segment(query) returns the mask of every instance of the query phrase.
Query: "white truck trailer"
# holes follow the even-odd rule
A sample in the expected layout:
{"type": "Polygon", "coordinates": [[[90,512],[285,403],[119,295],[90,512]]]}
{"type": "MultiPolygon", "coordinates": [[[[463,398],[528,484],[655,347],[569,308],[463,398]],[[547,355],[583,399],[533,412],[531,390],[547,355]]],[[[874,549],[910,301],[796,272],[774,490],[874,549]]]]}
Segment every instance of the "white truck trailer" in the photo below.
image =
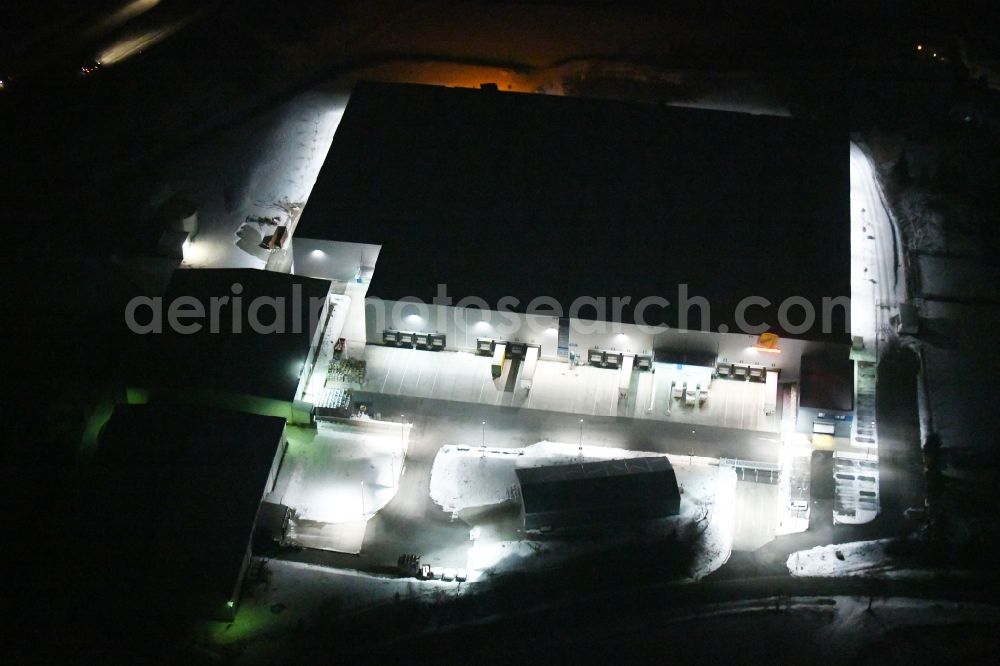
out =
{"type": "Polygon", "coordinates": [[[619,399],[625,399],[628,394],[631,382],[631,377],[635,358],[634,354],[622,354],[621,364],[619,368],[619,399]]]}
{"type": "Polygon", "coordinates": [[[506,357],[506,343],[495,343],[492,360],[491,372],[494,379],[498,378],[502,375],[504,362],[506,357]]]}
{"type": "Polygon", "coordinates": [[[539,348],[532,346],[527,348],[525,357],[520,374],[520,378],[521,387],[526,390],[531,390],[533,379],[538,362],[539,348]]]}
{"type": "Polygon", "coordinates": [[[765,380],[764,413],[768,415],[774,414],[776,410],[778,391],[778,372],[775,370],[767,370],[765,380]]]}

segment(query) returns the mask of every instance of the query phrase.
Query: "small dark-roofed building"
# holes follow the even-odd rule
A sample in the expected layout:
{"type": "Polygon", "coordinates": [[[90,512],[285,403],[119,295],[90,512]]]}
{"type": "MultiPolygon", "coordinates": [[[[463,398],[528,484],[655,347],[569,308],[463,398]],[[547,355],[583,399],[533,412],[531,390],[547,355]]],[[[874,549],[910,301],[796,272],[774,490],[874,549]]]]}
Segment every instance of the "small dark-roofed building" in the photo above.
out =
{"type": "Polygon", "coordinates": [[[78,507],[82,543],[77,549],[88,578],[80,583],[96,588],[103,599],[134,606],[135,613],[169,614],[171,618],[196,617],[228,620],[233,617],[250,559],[250,546],[261,500],[273,488],[286,446],[283,418],[175,405],[119,405],[102,430],[93,463],[85,468],[85,498],[78,507]]]}
{"type": "MultiPolygon", "coordinates": [[[[617,318],[635,323],[634,308],[642,297],[664,297],[676,307],[644,311],[644,323],[678,326],[680,284],[712,303],[709,331],[737,330],[736,307],[745,296],[764,296],[772,305],[752,308],[751,324],[765,323],[782,336],[837,343],[849,341],[842,308],[835,311],[831,328],[824,330],[819,317],[809,331],[785,331],[776,317],[781,300],[804,296],[820,314],[823,297],[849,297],[849,141],[845,131],[804,120],[601,100],[408,84],[361,82],[356,85],[294,234],[295,271],[335,279],[340,268],[332,243],[345,241],[380,248],[369,295],[394,302],[411,296],[430,303],[443,283],[454,300],[478,296],[494,307],[505,296],[518,298],[517,313],[538,296],[554,297],[566,310],[576,297],[630,297],[617,318]]],[[[685,327],[701,329],[700,317],[694,315],[685,327]]]]}
{"type": "Polygon", "coordinates": [[[799,406],[797,422],[797,431],[844,437],[850,436],[852,415],[854,407],[854,391],[855,365],[846,352],[841,357],[828,354],[818,355],[804,355],[801,359],[799,406]]]}
{"type": "MultiPolygon", "coordinates": [[[[248,269],[183,269],[175,271],[162,302],[162,333],[132,334],[134,359],[127,382],[129,403],[140,403],[157,398],[185,402],[191,402],[292,419],[292,403],[299,398],[317,354],[329,312],[330,281],[268,271],[248,269]],[[182,320],[183,325],[201,323],[200,330],[188,333],[176,331],[167,323],[171,304],[184,302],[179,299],[194,300],[203,307],[203,317],[182,320]],[[213,301],[220,303],[213,328],[213,301]],[[263,325],[255,330],[252,320],[263,325]]],[[[141,323],[148,322],[149,312],[141,307],[135,318],[141,323]]]]}
{"type": "Polygon", "coordinates": [[[665,456],[566,464],[542,467],[515,469],[521,492],[523,525],[526,530],[577,528],[659,518],[678,514],[680,510],[680,493],[672,465],[665,456]]]}

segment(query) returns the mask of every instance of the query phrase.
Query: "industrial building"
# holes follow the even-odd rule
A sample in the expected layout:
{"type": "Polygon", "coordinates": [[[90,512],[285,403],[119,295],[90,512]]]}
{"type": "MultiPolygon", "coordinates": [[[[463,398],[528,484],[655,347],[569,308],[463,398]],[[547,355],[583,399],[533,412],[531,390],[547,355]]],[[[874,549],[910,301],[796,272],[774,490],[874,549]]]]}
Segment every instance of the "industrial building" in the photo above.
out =
{"type": "MultiPolygon", "coordinates": [[[[330,281],[251,269],[183,269],[175,271],[165,294],[154,307],[161,311],[162,331],[132,336],[135,362],[129,365],[127,381],[127,401],[132,404],[156,401],[191,403],[285,418],[291,422],[309,422],[311,406],[298,403],[313,366],[329,314],[330,281]],[[193,313],[200,306],[202,318],[183,318],[183,326],[198,325],[198,330],[177,330],[165,321],[172,307],[193,313]]],[[[143,311],[135,315],[144,324],[152,315],[143,311]]]]}
{"type": "MultiPolygon", "coordinates": [[[[541,360],[576,360],[623,372],[678,364],[708,369],[708,377],[762,382],[769,388],[764,410],[780,410],[784,401],[777,385],[799,381],[802,355],[848,357],[850,304],[849,142],[844,131],[803,120],[610,101],[418,85],[361,82],[356,85],[292,241],[295,274],[366,284],[367,305],[355,330],[369,344],[496,355],[498,347],[522,364],[533,347],[541,360]],[[811,308],[816,318],[804,317],[803,307],[811,308]],[[758,299],[741,311],[746,298],[758,299]]],[[[703,399],[695,389],[687,401],[703,399]]],[[[533,378],[520,378],[528,391],[533,378]]],[[[627,394],[627,376],[618,381],[627,394]]]]}
{"type": "Polygon", "coordinates": [[[520,489],[523,526],[527,530],[571,529],[666,517],[679,514],[681,497],[673,468],[667,457],[652,456],[628,459],[565,464],[532,468],[519,468],[515,470],[520,489]]]}
{"type": "Polygon", "coordinates": [[[77,510],[79,517],[81,569],[88,572],[80,584],[93,587],[101,598],[127,604],[137,613],[164,614],[231,620],[239,601],[241,587],[250,563],[251,542],[261,500],[273,488],[286,447],[285,420],[274,417],[180,405],[118,405],[102,431],[94,459],[85,469],[85,489],[77,510]]]}

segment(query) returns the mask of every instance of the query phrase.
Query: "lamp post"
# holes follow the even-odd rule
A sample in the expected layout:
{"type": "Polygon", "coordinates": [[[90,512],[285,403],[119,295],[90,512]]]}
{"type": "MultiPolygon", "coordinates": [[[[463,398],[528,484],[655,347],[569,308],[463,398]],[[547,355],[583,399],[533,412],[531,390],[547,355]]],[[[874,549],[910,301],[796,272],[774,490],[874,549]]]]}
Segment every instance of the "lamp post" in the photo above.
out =
{"type": "Polygon", "coordinates": [[[581,418],[579,421],[580,431],[579,435],[579,439],[578,452],[582,458],[582,443],[584,423],[584,419],[581,418]]]}
{"type": "Polygon", "coordinates": [[[400,414],[401,424],[401,458],[405,456],[405,414],[400,414]]]}

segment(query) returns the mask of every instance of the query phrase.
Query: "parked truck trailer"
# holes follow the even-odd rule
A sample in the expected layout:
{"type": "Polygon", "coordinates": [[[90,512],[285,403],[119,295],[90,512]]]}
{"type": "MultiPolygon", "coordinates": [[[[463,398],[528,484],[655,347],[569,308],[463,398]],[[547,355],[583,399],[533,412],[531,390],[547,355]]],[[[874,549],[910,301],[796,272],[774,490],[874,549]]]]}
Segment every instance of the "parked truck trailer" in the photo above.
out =
{"type": "Polygon", "coordinates": [[[495,379],[500,377],[503,371],[503,366],[506,356],[506,343],[496,343],[494,347],[491,369],[492,376],[495,379]]]}
{"type": "Polygon", "coordinates": [[[530,390],[532,386],[533,378],[538,361],[539,351],[538,347],[531,346],[527,349],[525,358],[521,372],[521,387],[526,390],[530,390]]]}

